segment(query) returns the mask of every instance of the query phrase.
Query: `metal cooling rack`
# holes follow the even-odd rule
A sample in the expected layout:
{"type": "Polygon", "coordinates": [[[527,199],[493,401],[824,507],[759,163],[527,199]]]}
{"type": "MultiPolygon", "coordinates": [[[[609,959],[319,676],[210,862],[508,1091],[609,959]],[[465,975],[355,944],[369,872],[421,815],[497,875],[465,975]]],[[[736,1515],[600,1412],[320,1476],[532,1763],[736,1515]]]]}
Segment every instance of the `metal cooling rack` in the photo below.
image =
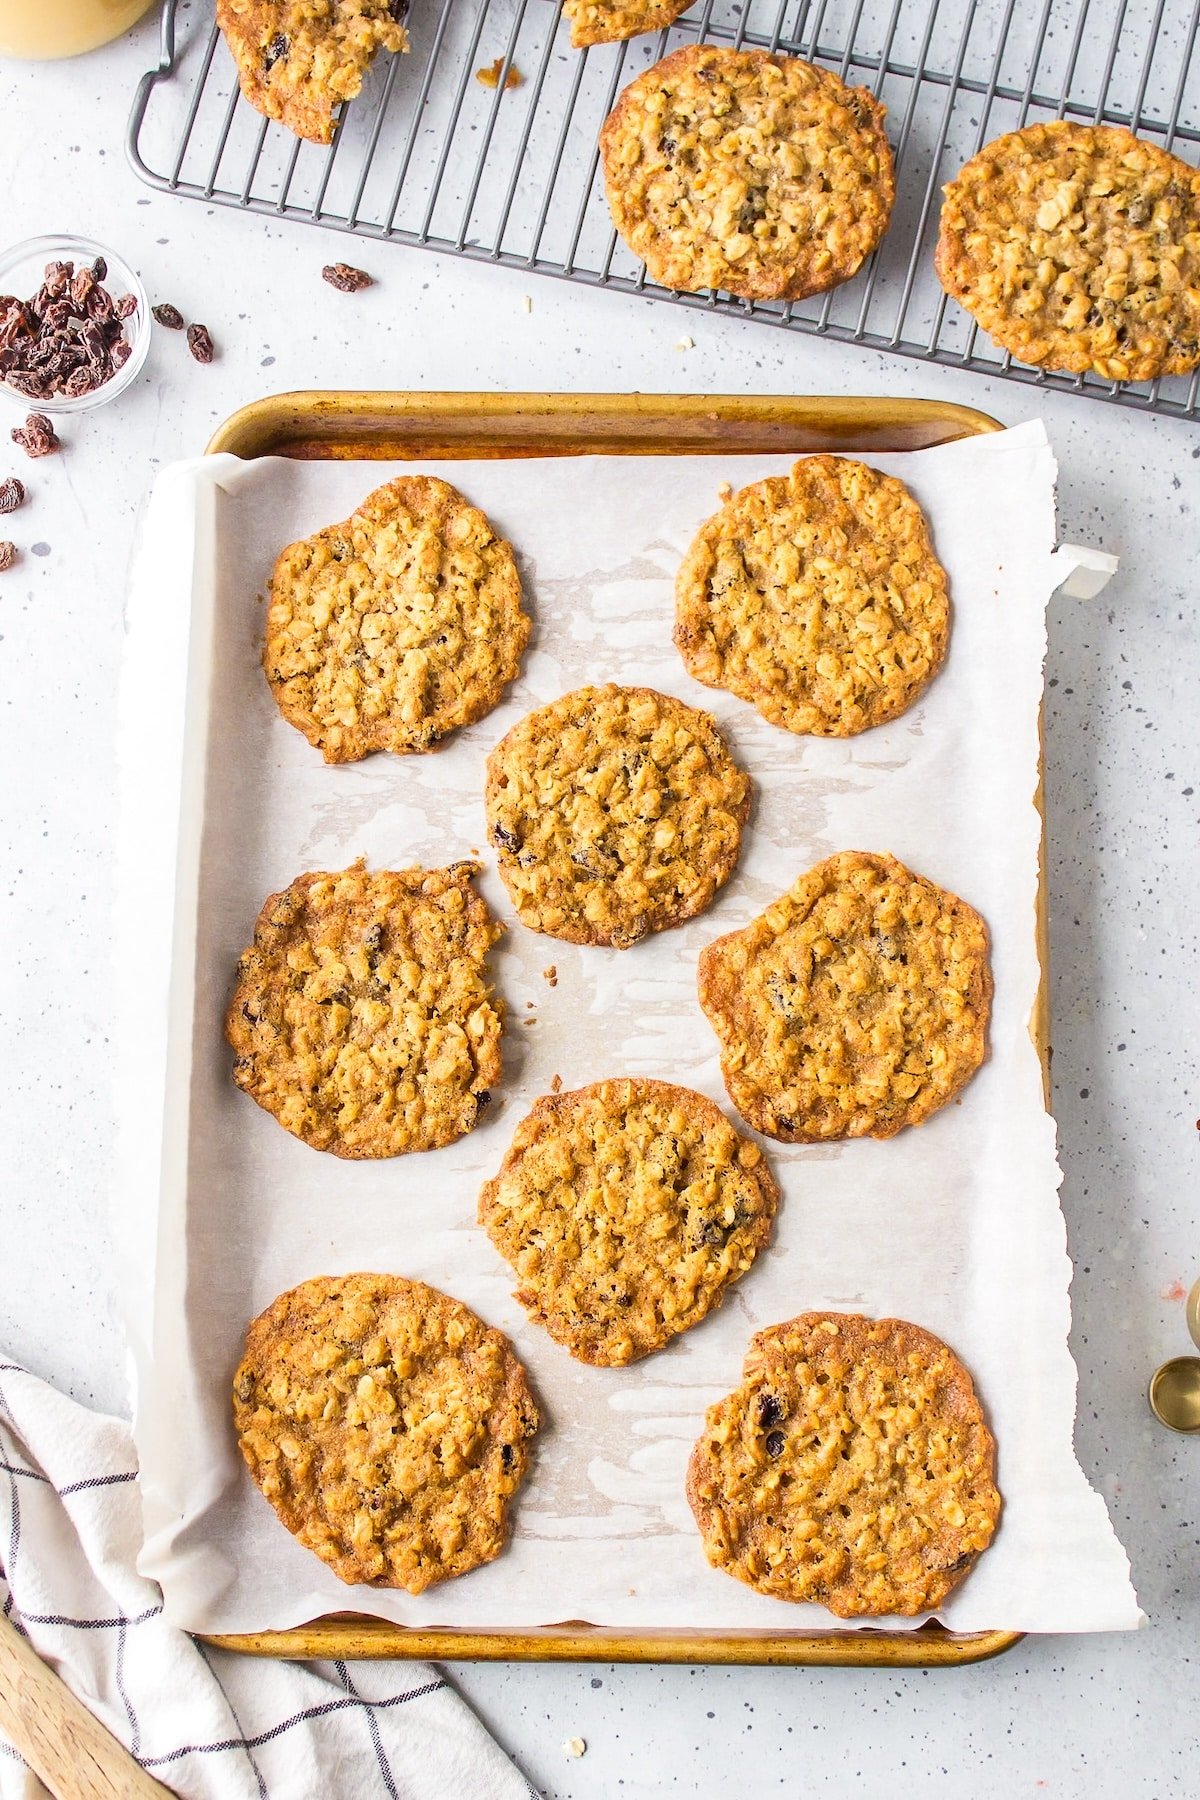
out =
{"type": "Polygon", "coordinates": [[[572,50],[557,0],[412,0],[409,55],[377,57],[360,96],[344,111],[332,147],[305,144],[246,105],[207,0],[165,0],[159,67],[142,78],[131,113],[126,146],[135,170],[154,187],[277,217],[281,216],[701,309],[1177,417],[1197,418],[1200,374],[1135,385],[1043,373],[1002,353],[942,291],[931,268],[942,186],[986,141],[1027,121],[1062,117],[1123,125],[1194,162],[1200,142],[1200,0],[701,0],[669,30],[581,53],[572,50]],[[858,278],[829,293],[803,302],[746,302],[720,294],[678,295],[658,287],[613,232],[598,170],[597,132],[622,87],[672,48],[698,39],[798,54],[872,90],[885,104],[897,168],[897,201],[889,232],[858,278]],[[499,83],[489,90],[475,76],[498,57],[499,83]],[[523,77],[518,87],[504,85],[510,67],[523,77]]]}

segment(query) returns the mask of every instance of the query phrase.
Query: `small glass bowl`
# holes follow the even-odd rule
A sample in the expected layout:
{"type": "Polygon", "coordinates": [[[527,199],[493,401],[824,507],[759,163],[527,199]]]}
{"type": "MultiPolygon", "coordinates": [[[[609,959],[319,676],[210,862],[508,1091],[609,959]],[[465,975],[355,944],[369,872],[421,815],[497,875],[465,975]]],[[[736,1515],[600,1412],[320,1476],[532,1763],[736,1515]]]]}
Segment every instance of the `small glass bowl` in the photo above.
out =
{"type": "Polygon", "coordinates": [[[108,264],[104,284],[115,300],[127,292],[137,296],[137,309],[123,324],[132,352],[123,366],[104,384],[74,398],[61,395],[38,399],[21,393],[0,377],[0,393],[25,411],[69,415],[88,411],[115,398],[131,385],[143,367],[152,337],[152,323],[146,294],[136,273],[118,253],[94,241],[63,233],[27,239],[0,255],[0,295],[14,295],[23,301],[31,299],[42,285],[46,265],[53,261],[71,261],[76,267],[92,265],[99,256],[108,264]]]}

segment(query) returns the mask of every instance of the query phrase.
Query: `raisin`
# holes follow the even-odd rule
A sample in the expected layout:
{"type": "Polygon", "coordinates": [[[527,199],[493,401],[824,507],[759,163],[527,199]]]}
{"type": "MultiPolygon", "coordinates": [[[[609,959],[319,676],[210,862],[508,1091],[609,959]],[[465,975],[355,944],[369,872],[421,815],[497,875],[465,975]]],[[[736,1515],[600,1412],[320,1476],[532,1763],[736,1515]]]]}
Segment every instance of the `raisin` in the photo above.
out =
{"type": "Polygon", "coordinates": [[[388,12],[396,24],[403,24],[408,16],[410,4],[410,0],[389,0],[388,12]]]}
{"type": "MultiPolygon", "coordinates": [[[[12,370],[6,374],[7,384],[28,398],[37,399],[48,398],[51,392],[50,378],[35,371],[12,370]]],[[[14,441],[23,442],[14,432],[14,441]]],[[[32,450],[31,454],[41,454],[32,450]]]]}
{"type": "Polygon", "coordinates": [[[138,304],[137,295],[128,292],[117,300],[114,308],[117,319],[122,321],[132,317],[137,310],[138,304]]]}
{"type": "Polygon", "coordinates": [[[505,1474],[511,1474],[515,1466],[516,1459],[514,1447],[509,1444],[503,1444],[500,1451],[502,1468],[505,1474]]]}
{"type": "Polygon", "coordinates": [[[132,347],[126,340],[122,339],[113,344],[111,351],[111,367],[114,372],[123,366],[132,353],[132,347]]]}
{"type": "Polygon", "coordinates": [[[664,135],[660,141],[660,149],[665,158],[669,161],[673,160],[678,150],[677,140],[668,135],[664,135]]]}
{"type": "Polygon", "coordinates": [[[28,416],[24,427],[14,428],[11,433],[12,440],[23,448],[30,457],[35,458],[56,452],[60,447],[60,442],[55,433],[52,422],[44,415],[32,411],[28,416]]]}
{"type": "Polygon", "coordinates": [[[485,1089],[479,1091],[475,1096],[476,1103],[478,1111],[481,1112],[487,1108],[492,1102],[493,1097],[490,1090],[485,1089]]]}
{"type": "Polygon", "coordinates": [[[760,1428],[765,1429],[779,1424],[783,1417],[783,1409],[778,1397],[768,1393],[759,1397],[757,1407],[757,1421],[760,1428]]]}
{"type": "Polygon", "coordinates": [[[91,275],[96,283],[103,283],[107,276],[107,261],[102,255],[96,257],[91,267],[91,275]]]}
{"type": "Polygon", "coordinates": [[[68,262],[52,261],[46,265],[44,273],[43,290],[49,297],[56,298],[66,293],[74,271],[74,263],[68,262]]]}
{"type": "Polygon", "coordinates": [[[325,281],[339,291],[347,293],[357,292],[374,285],[374,278],[365,271],[342,262],[323,267],[322,276],[325,281]]]}
{"type": "Polygon", "coordinates": [[[775,1430],[769,1433],[765,1440],[765,1448],[769,1457],[778,1458],[782,1453],[785,1446],[785,1437],[781,1431],[775,1430]]]}
{"type": "Polygon", "coordinates": [[[286,35],[278,32],[265,49],[263,58],[264,64],[264,71],[269,74],[275,65],[288,55],[289,45],[286,35]]]}
{"type": "Polygon", "coordinates": [[[383,925],[376,923],[368,928],[364,935],[364,945],[369,955],[376,955],[381,951],[383,943],[383,925]]]}
{"type": "Polygon", "coordinates": [[[0,573],[11,567],[17,557],[17,550],[15,544],[10,541],[0,541],[0,573]]]}
{"type": "Polygon", "coordinates": [[[214,349],[208,329],[203,324],[195,323],[188,326],[186,334],[188,346],[194,359],[201,364],[210,364],[214,357],[214,349]]]}
{"type": "Polygon", "coordinates": [[[510,855],[517,855],[521,848],[521,841],[511,832],[497,823],[492,829],[492,838],[495,846],[510,855]]]}
{"type": "Polygon", "coordinates": [[[152,315],[156,322],[170,330],[181,330],[185,326],[183,317],[176,307],[169,303],[160,303],[152,307],[152,315]]]}
{"type": "Polygon", "coordinates": [[[91,273],[90,269],[82,268],[73,277],[70,284],[70,290],[71,298],[77,309],[85,308],[89,296],[96,285],[95,280],[91,273]]]}
{"type": "Polygon", "coordinates": [[[96,378],[91,369],[82,364],[69,374],[63,386],[63,392],[67,397],[74,398],[89,392],[97,385],[96,378]]]}
{"type": "Polygon", "coordinates": [[[0,515],[14,512],[25,500],[25,486],[17,477],[10,477],[0,484],[0,515]]]}

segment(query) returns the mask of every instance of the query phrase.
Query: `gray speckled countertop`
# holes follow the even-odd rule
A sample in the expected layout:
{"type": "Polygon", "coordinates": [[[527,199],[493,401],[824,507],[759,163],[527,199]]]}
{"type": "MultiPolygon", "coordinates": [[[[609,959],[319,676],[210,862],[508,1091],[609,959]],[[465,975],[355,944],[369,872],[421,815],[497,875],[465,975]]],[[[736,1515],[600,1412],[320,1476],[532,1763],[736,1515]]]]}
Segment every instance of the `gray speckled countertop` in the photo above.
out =
{"type": "Polygon", "coordinates": [[[557,1800],[745,1791],[810,1795],[1165,1796],[1194,1791],[1200,1571],[1200,1442],[1170,1437],[1148,1415],[1143,1390],[1154,1363],[1186,1348],[1182,1292],[1200,1270],[1198,1205],[1200,960],[1196,919],[1200,769],[1195,682],[1200,661],[1200,438],[1193,427],[776,334],[757,327],[382,247],[352,251],[380,280],[365,296],[340,296],[320,281],[321,263],[347,252],[322,234],[153,195],[135,183],[119,152],[127,98],[152,49],[146,27],[106,53],[39,71],[0,63],[0,130],[10,189],[5,238],[71,227],[111,242],[133,260],[155,299],[170,299],[208,323],[221,354],[208,369],[192,364],[181,338],[160,333],[144,373],[122,404],[64,427],[65,454],[21,469],[31,500],[9,527],[26,554],[0,581],[0,1004],[4,1025],[0,1115],[4,1347],[87,1402],[118,1411],[125,1405],[104,1197],[114,1134],[109,1091],[114,984],[138,973],[109,968],[115,701],[126,563],[141,495],[158,465],[202,448],[213,426],[241,403],[268,390],[328,385],[873,393],[958,399],[1013,423],[1040,407],[1060,459],[1062,534],[1120,553],[1123,569],[1097,602],[1055,601],[1051,615],[1046,742],[1055,1099],[1066,1176],[1063,1197],[1075,1269],[1073,1346],[1080,1370],[1078,1456],[1107,1499],[1151,1624],[1138,1635],[1027,1640],[997,1663],[942,1673],[522,1666],[458,1667],[452,1675],[539,1787],[557,1800]],[[577,1735],[588,1747],[576,1760],[563,1747],[577,1735]]]}

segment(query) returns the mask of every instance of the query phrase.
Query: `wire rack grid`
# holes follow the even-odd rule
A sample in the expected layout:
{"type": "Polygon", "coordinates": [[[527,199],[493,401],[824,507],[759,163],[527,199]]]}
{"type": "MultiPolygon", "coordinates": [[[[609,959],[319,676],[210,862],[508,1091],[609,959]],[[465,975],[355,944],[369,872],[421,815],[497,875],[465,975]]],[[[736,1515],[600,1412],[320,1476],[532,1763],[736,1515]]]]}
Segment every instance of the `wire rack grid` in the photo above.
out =
{"type": "Polygon", "coordinates": [[[1135,384],[1048,373],[1013,361],[943,294],[932,268],[942,185],[988,140],[1029,121],[1058,117],[1120,125],[1194,162],[1200,142],[1200,0],[701,0],[669,30],[583,52],[572,51],[559,0],[415,0],[408,19],[411,53],[377,58],[358,99],[344,107],[332,146],[305,144],[246,105],[207,0],[165,0],[159,64],[139,84],[129,123],[126,149],[137,172],[155,187],[204,200],[706,310],[1176,417],[1197,418],[1200,374],[1135,384]],[[683,296],[658,287],[613,231],[599,173],[597,132],[623,86],[673,48],[698,40],[802,55],[873,91],[886,106],[897,175],[896,205],[888,234],[854,281],[804,302],[748,302],[717,293],[683,296]],[[494,64],[495,87],[476,77],[494,64]]]}

